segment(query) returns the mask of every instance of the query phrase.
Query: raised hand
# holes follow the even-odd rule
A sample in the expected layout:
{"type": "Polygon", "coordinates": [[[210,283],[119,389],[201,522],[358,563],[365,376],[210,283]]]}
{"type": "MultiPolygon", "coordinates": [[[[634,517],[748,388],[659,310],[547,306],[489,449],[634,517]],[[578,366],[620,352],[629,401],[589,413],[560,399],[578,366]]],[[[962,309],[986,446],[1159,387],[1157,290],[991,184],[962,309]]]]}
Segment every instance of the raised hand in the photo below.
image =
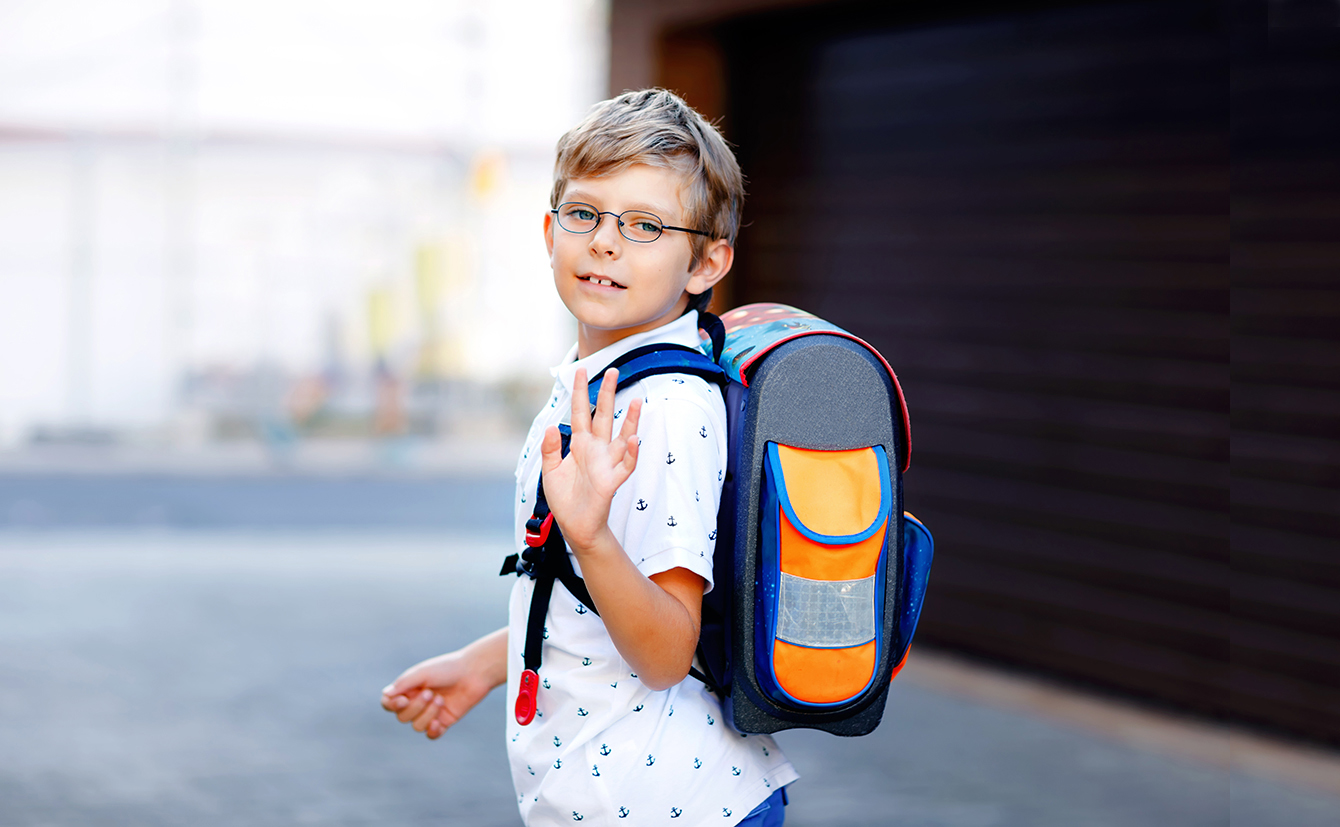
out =
{"type": "Polygon", "coordinates": [[[557,428],[552,426],[546,432],[541,445],[543,484],[546,500],[568,543],[576,551],[591,548],[607,532],[610,505],[616,491],[628,478],[636,467],[638,448],[636,433],[642,402],[639,397],[633,400],[617,437],[612,436],[614,403],[618,371],[612,368],[605,373],[593,417],[590,410],[587,375],[584,369],[577,370],[572,395],[571,438],[569,456],[561,457],[561,439],[557,428]]]}

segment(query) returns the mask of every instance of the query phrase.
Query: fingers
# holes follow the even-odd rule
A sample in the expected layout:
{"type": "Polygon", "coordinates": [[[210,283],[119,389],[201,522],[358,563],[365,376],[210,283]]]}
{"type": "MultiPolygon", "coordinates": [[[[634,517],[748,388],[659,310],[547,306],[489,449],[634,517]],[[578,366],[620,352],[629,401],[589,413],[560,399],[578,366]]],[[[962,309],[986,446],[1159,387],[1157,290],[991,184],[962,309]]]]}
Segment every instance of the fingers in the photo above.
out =
{"type": "Polygon", "coordinates": [[[626,480],[636,468],[638,454],[640,447],[640,442],[635,434],[627,439],[626,447],[624,455],[622,459],[622,466],[624,470],[624,479],[626,480]]]}
{"type": "MultiPolygon", "coordinates": [[[[592,434],[604,441],[609,441],[612,429],[614,402],[618,381],[618,369],[610,368],[604,374],[598,395],[596,408],[591,425],[592,434]]],[[[589,408],[589,389],[583,396],[583,400],[589,408]]]]}
{"type": "Polygon", "coordinates": [[[562,463],[561,438],[556,426],[549,426],[546,430],[541,443],[541,469],[543,474],[549,475],[562,463]]]}
{"type": "Polygon", "coordinates": [[[431,704],[436,695],[432,690],[425,689],[409,697],[409,703],[402,707],[397,713],[397,719],[402,723],[416,720],[431,704]]]}
{"type": "Polygon", "coordinates": [[[640,419],[640,415],[643,401],[640,397],[635,397],[629,405],[628,413],[622,425],[619,437],[629,440],[630,444],[637,442],[635,437],[640,419]]]}
{"type": "Polygon", "coordinates": [[[407,707],[411,702],[409,696],[413,695],[415,690],[422,682],[420,678],[410,676],[414,670],[410,669],[405,672],[394,681],[382,689],[381,704],[386,711],[399,712],[407,707]]]}
{"type": "Polygon", "coordinates": [[[629,405],[628,414],[624,421],[620,431],[619,438],[615,441],[622,450],[616,458],[623,467],[623,480],[635,469],[640,446],[640,442],[636,434],[643,402],[642,398],[634,398],[629,405]]]}
{"type": "Polygon", "coordinates": [[[589,384],[586,370],[582,368],[575,373],[572,394],[571,425],[573,435],[575,436],[580,433],[589,433],[591,429],[591,416],[589,408],[589,384]]]}
{"type": "Polygon", "coordinates": [[[412,728],[418,732],[426,732],[430,724],[436,720],[442,708],[443,698],[439,695],[433,692],[431,702],[427,704],[421,713],[413,719],[412,728]]]}

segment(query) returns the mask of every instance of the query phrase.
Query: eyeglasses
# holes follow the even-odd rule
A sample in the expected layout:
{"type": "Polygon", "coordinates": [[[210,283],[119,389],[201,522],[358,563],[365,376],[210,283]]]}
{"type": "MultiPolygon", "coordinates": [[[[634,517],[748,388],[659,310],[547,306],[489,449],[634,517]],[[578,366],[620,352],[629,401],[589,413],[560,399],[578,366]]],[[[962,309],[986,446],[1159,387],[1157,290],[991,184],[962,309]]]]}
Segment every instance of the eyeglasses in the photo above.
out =
{"type": "Polygon", "coordinates": [[[631,210],[616,214],[612,212],[597,210],[593,205],[577,202],[566,202],[550,212],[556,216],[559,226],[567,232],[578,234],[590,233],[597,228],[603,215],[610,215],[615,218],[619,232],[627,240],[638,243],[649,243],[655,241],[667,230],[691,233],[710,237],[710,233],[692,229],[665,225],[660,218],[651,213],[639,210],[631,210]]]}

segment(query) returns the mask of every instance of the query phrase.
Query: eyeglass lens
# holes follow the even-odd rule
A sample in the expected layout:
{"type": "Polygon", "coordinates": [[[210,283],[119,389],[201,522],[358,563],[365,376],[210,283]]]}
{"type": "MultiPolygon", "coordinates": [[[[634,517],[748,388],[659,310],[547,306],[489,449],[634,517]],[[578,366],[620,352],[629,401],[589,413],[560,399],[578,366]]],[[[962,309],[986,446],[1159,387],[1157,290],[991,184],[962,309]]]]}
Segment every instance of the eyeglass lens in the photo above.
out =
{"type": "MultiPolygon", "coordinates": [[[[647,243],[655,240],[663,233],[663,225],[659,218],[653,214],[634,210],[618,214],[616,220],[619,231],[627,240],[639,243],[647,243]]],[[[589,233],[597,227],[602,214],[591,205],[573,202],[560,205],[557,215],[560,226],[566,231],[578,234],[589,233]]]]}

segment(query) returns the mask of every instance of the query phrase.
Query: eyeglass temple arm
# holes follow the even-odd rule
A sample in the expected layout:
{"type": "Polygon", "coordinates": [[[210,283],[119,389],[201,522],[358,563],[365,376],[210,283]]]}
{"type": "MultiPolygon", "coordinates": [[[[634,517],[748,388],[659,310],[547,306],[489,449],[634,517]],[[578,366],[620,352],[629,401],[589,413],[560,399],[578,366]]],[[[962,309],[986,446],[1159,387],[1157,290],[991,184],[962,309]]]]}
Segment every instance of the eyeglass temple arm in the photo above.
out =
{"type": "Polygon", "coordinates": [[[662,225],[662,230],[673,230],[696,234],[711,237],[710,233],[693,229],[666,225],[662,225]]]}

